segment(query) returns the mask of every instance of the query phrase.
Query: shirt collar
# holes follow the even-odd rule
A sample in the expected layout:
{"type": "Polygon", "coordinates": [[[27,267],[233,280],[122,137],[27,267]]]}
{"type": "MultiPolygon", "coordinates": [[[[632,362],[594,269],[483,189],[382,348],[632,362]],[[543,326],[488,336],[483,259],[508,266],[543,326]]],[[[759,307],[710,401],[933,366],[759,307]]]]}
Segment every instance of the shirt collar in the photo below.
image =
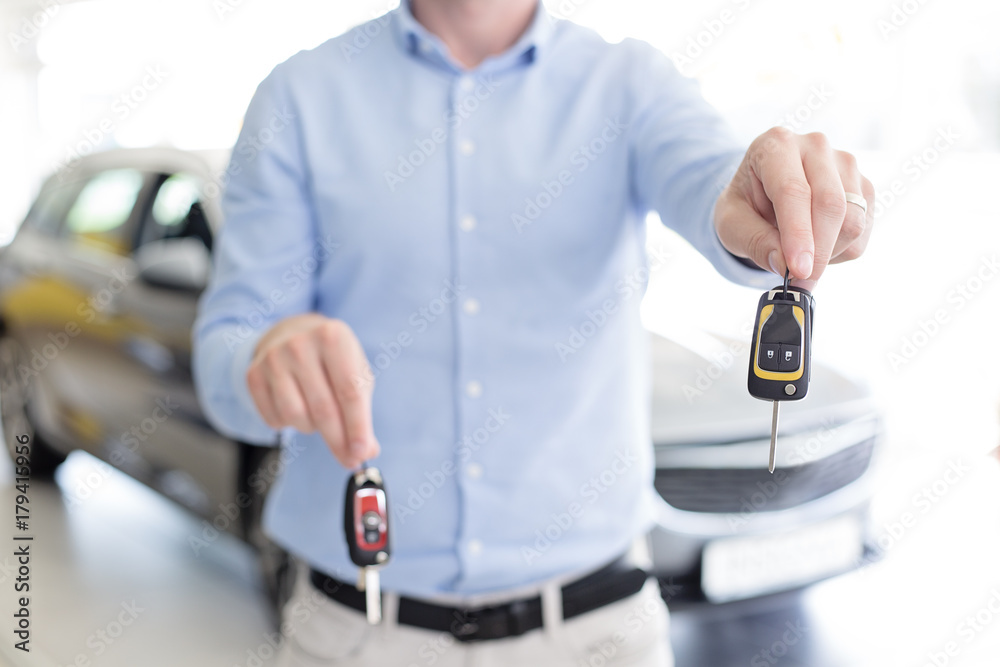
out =
{"type": "MultiPolygon", "coordinates": [[[[416,20],[412,13],[409,0],[401,0],[400,7],[395,11],[397,19],[393,22],[399,43],[406,52],[414,56],[457,71],[463,69],[451,56],[442,40],[430,32],[416,20]]],[[[534,62],[551,39],[555,26],[556,19],[546,11],[543,3],[539,0],[532,22],[516,43],[504,52],[487,58],[475,69],[480,70],[496,70],[519,64],[528,64],[534,62]]]]}

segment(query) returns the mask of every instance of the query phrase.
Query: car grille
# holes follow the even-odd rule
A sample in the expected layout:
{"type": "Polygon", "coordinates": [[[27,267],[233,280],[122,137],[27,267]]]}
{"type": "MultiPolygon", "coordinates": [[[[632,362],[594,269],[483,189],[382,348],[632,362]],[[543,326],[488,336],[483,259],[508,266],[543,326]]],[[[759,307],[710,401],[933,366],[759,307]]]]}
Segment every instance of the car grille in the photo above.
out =
{"type": "Polygon", "coordinates": [[[779,468],[773,476],[766,468],[739,469],[683,468],[661,469],[656,470],[655,487],[666,502],[678,509],[695,512],[714,513],[729,513],[751,511],[780,511],[820,498],[843,487],[859,478],[869,467],[875,443],[874,436],[823,459],[791,468],[779,468]]]}

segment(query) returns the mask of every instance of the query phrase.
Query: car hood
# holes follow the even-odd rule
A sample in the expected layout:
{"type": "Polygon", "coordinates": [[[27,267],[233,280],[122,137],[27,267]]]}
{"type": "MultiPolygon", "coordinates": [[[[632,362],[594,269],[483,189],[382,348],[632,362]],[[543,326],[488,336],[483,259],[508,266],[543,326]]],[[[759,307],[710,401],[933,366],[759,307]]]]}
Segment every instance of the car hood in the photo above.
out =
{"type": "MultiPolygon", "coordinates": [[[[737,442],[770,437],[770,403],[753,397],[747,391],[750,343],[705,332],[671,333],[670,338],[650,333],[653,377],[653,394],[651,427],[653,443],[658,446],[685,444],[737,442]]],[[[808,394],[803,400],[785,402],[781,409],[782,433],[795,433],[817,428],[821,425],[829,427],[875,412],[875,405],[866,386],[837,372],[828,366],[814,362],[808,394]]]]}

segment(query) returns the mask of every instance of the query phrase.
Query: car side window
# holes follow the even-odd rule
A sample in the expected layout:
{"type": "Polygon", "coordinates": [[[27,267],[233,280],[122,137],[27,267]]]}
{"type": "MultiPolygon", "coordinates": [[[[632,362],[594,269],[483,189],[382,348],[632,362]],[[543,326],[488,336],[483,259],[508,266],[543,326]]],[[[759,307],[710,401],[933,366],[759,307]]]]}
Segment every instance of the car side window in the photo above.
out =
{"type": "Polygon", "coordinates": [[[51,236],[57,235],[68,208],[73,202],[75,196],[79,190],[79,183],[62,183],[52,178],[43,188],[25,219],[24,226],[36,232],[51,236]]]}
{"type": "Polygon", "coordinates": [[[111,169],[98,174],[85,184],[66,216],[64,235],[82,244],[122,255],[128,255],[130,247],[127,224],[143,186],[143,175],[136,169],[111,169]]]}
{"type": "Polygon", "coordinates": [[[173,238],[198,238],[211,250],[212,236],[201,200],[201,182],[197,177],[183,173],[164,175],[140,230],[139,246],[156,241],[173,238]]]}

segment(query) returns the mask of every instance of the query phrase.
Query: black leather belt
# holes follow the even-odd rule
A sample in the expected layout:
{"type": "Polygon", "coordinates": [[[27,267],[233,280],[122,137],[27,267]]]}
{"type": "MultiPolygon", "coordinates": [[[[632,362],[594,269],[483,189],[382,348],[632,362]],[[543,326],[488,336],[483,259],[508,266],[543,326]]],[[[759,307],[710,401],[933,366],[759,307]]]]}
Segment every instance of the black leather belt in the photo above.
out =
{"type": "MultiPolygon", "coordinates": [[[[465,642],[498,639],[519,635],[542,627],[542,603],[540,595],[495,606],[470,609],[444,606],[408,597],[399,597],[398,622],[406,625],[450,633],[458,640],[465,642]]],[[[645,571],[633,565],[623,556],[593,573],[562,587],[562,603],[563,619],[569,619],[623,599],[639,592],[649,576],[645,571]]],[[[311,568],[310,581],[314,587],[335,601],[362,612],[366,611],[365,594],[349,583],[343,582],[311,568]]]]}

